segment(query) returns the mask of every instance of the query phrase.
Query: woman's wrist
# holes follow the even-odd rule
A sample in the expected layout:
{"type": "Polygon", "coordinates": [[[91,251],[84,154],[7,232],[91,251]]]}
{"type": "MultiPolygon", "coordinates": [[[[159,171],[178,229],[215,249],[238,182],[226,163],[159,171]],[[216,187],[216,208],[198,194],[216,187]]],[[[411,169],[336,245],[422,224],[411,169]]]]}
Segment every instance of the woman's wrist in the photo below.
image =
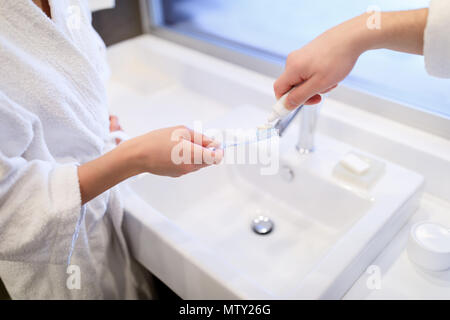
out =
{"type": "Polygon", "coordinates": [[[135,140],[136,139],[131,139],[122,143],[113,150],[115,160],[118,168],[125,178],[126,179],[142,173],[146,172],[144,162],[145,164],[144,156],[145,156],[141,150],[142,149],[139,145],[135,140]]]}
{"type": "Polygon", "coordinates": [[[137,153],[133,146],[133,143],[130,144],[126,142],[121,144],[113,150],[98,158],[82,165],[78,169],[78,173],[82,203],[84,204],[109,189],[123,181],[142,172],[138,164],[139,163],[137,153]]]}

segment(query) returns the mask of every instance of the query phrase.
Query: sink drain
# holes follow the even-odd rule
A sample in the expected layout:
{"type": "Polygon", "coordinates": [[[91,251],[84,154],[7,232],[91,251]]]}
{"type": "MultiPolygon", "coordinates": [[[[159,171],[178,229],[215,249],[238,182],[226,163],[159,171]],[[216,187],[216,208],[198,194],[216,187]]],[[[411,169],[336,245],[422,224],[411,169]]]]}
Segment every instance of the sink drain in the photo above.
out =
{"type": "Polygon", "coordinates": [[[259,216],[252,221],[252,229],[256,234],[263,235],[269,234],[273,229],[274,227],[274,223],[267,217],[263,216],[259,216]]]}

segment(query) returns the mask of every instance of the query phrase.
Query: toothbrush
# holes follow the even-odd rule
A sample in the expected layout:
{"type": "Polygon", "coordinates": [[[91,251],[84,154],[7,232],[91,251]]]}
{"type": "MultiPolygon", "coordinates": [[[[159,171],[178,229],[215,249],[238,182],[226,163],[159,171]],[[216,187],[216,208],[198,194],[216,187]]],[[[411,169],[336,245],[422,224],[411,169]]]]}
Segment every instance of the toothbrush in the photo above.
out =
{"type": "Polygon", "coordinates": [[[278,100],[272,107],[272,112],[269,116],[267,120],[266,124],[257,127],[258,137],[262,133],[266,132],[266,134],[270,131],[274,130],[278,131],[279,137],[283,133],[279,131],[282,130],[279,125],[282,125],[284,119],[286,119],[289,114],[293,114],[289,120],[297,114],[304,105],[299,106],[293,110],[289,110],[286,106],[286,100],[291,91],[297,87],[293,87],[278,100]]]}
{"type": "Polygon", "coordinates": [[[267,120],[266,124],[258,126],[257,127],[256,139],[246,141],[237,143],[232,143],[227,145],[223,145],[222,149],[233,147],[237,147],[243,145],[247,145],[269,139],[273,137],[274,133],[279,134],[278,130],[278,126],[281,122],[283,118],[295,110],[296,114],[300,110],[302,106],[300,106],[296,109],[292,110],[287,109],[285,104],[287,97],[291,91],[297,87],[294,87],[285,94],[274,104],[272,108],[272,112],[269,116],[267,120]]]}
{"type": "Polygon", "coordinates": [[[274,136],[274,132],[277,131],[273,128],[268,128],[270,129],[264,129],[264,130],[257,129],[256,139],[253,139],[241,142],[226,144],[222,146],[223,151],[224,150],[228,148],[236,147],[244,145],[248,145],[272,138],[274,136]],[[263,130],[265,134],[265,136],[262,136],[261,133],[263,130]]]}

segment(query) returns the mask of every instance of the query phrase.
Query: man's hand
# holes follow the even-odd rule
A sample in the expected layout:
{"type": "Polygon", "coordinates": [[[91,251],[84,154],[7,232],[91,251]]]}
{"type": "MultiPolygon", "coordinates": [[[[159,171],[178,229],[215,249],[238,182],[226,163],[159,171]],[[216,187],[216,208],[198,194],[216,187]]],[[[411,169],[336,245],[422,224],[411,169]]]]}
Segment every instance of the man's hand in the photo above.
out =
{"type": "Polygon", "coordinates": [[[340,27],[329,31],[323,34],[301,49],[293,52],[288,56],[284,73],[278,79],[274,85],[274,89],[277,100],[281,97],[293,87],[298,85],[288,96],[286,102],[286,107],[293,109],[298,106],[304,104],[310,105],[319,103],[322,100],[320,94],[326,93],[335,88],[350,72],[354,66],[361,52],[359,52],[346,43],[345,33],[340,27]]]}
{"type": "Polygon", "coordinates": [[[288,56],[284,73],[278,78],[274,85],[275,96],[279,99],[293,87],[298,86],[287,96],[286,105],[290,110],[302,104],[318,104],[321,100],[320,94],[325,93],[333,89],[350,73],[361,54],[368,50],[385,48],[410,53],[423,54],[423,36],[428,14],[428,9],[382,13],[381,20],[381,29],[371,29],[367,28],[367,21],[371,17],[367,14],[361,15],[327,31],[301,49],[293,52],[288,56]]]}

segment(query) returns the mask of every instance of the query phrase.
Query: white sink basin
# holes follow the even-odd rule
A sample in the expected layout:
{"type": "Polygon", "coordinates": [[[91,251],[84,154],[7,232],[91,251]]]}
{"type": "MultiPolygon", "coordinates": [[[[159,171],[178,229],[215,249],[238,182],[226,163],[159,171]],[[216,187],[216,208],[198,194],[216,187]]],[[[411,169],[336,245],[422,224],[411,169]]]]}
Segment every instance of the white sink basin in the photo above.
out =
{"type": "MultiPolygon", "coordinates": [[[[262,176],[258,165],[222,165],[177,179],[146,175],[134,179],[130,185],[142,200],[129,196],[127,203],[126,227],[134,254],[138,260],[164,281],[183,298],[234,298],[263,299],[267,298],[294,299],[340,298],[368,266],[416,209],[423,182],[422,176],[380,159],[385,165],[384,173],[372,188],[365,190],[352,187],[333,176],[333,169],[342,157],[355,148],[321,135],[316,136],[317,149],[312,155],[302,156],[295,152],[295,133],[291,132],[282,141],[279,174],[262,176]],[[251,220],[260,215],[267,216],[275,223],[274,231],[267,235],[258,235],[251,230],[251,220]]],[[[261,115],[256,112],[251,118],[258,122],[261,115]]]]}

